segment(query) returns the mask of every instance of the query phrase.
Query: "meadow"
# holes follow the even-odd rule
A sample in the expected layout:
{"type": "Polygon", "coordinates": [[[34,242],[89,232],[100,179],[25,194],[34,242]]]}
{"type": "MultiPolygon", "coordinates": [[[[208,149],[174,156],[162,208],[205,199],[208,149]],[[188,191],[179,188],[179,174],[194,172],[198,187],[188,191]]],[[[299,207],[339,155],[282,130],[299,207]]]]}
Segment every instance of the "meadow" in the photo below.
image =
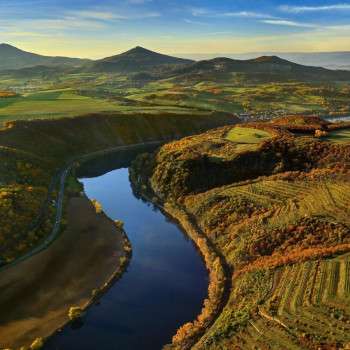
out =
{"type": "Polygon", "coordinates": [[[349,91],[349,86],[346,84],[329,86],[324,84],[298,82],[272,83],[222,82],[205,81],[201,82],[183,82],[167,80],[154,83],[150,83],[147,87],[141,89],[136,93],[126,96],[130,99],[138,101],[163,105],[178,105],[186,107],[205,109],[219,110],[231,113],[241,113],[248,112],[253,114],[274,112],[285,113],[314,113],[327,114],[333,112],[340,112],[347,113],[349,109],[347,104],[349,91]]]}
{"type": "Polygon", "coordinates": [[[350,141],[350,130],[346,130],[339,130],[333,131],[325,138],[328,140],[337,143],[346,143],[350,141]]]}
{"type": "Polygon", "coordinates": [[[254,115],[262,114],[266,116],[274,117],[282,114],[311,113],[327,115],[331,113],[345,114],[349,113],[348,98],[350,89],[349,84],[333,82],[325,83],[307,82],[276,82],[252,81],[234,76],[229,76],[224,80],[204,80],[172,78],[147,81],[140,81],[133,77],[119,74],[69,73],[58,73],[54,75],[29,77],[5,75],[0,75],[0,91],[16,92],[17,96],[0,96],[0,117],[2,121],[21,119],[34,119],[72,117],[95,112],[117,111],[121,112],[158,111],[186,112],[191,111],[219,111],[233,114],[248,113],[254,115]]]}
{"type": "Polygon", "coordinates": [[[230,132],[226,135],[227,139],[233,142],[247,144],[259,144],[259,143],[268,139],[272,136],[271,134],[263,130],[256,129],[245,127],[236,127],[229,131],[230,132]]]}
{"type": "Polygon", "coordinates": [[[77,90],[68,88],[59,90],[47,90],[24,94],[19,96],[4,98],[0,98],[0,122],[5,122],[19,120],[44,119],[53,119],[69,117],[75,117],[83,115],[95,113],[112,112],[137,113],[144,112],[153,113],[172,112],[185,113],[189,111],[185,108],[166,106],[158,108],[151,106],[137,106],[137,105],[121,103],[117,100],[95,97],[81,95],[77,90]]]}

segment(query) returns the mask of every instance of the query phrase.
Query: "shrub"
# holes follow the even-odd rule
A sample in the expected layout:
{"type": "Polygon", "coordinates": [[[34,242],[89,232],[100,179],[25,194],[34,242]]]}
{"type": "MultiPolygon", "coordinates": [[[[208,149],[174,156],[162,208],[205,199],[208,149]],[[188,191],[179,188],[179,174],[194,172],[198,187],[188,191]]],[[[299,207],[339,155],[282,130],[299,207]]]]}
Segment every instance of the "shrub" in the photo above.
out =
{"type": "Polygon", "coordinates": [[[37,340],[36,338],[32,344],[31,343],[30,349],[33,350],[42,349],[43,345],[44,347],[44,342],[42,338],[37,338],[37,340]]]}
{"type": "Polygon", "coordinates": [[[91,293],[91,294],[93,298],[97,297],[99,293],[99,289],[93,289],[91,293]]]}
{"type": "Polygon", "coordinates": [[[324,137],[328,135],[327,131],[322,130],[318,129],[316,130],[315,131],[315,137],[319,138],[324,137]]]}
{"type": "Polygon", "coordinates": [[[68,314],[68,318],[69,317],[71,321],[77,320],[81,318],[83,313],[82,309],[79,307],[70,307],[68,314]]]}
{"type": "Polygon", "coordinates": [[[115,224],[118,229],[123,229],[124,227],[124,222],[120,220],[115,220],[115,224]]]}
{"type": "Polygon", "coordinates": [[[97,214],[103,213],[102,212],[102,206],[97,200],[93,200],[91,201],[94,207],[97,214]]]}

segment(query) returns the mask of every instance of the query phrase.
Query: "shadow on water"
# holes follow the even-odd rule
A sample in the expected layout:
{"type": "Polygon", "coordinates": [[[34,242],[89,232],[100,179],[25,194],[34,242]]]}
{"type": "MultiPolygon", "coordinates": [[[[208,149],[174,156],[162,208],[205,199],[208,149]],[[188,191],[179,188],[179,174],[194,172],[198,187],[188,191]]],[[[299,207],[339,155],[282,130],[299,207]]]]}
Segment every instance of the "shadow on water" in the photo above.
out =
{"type": "Polygon", "coordinates": [[[121,151],[107,153],[103,155],[100,155],[96,158],[88,160],[81,164],[76,173],[79,178],[91,178],[100,176],[109,172],[113,170],[123,168],[127,168],[135,157],[142,153],[152,152],[160,146],[154,145],[149,145],[147,146],[139,146],[132,149],[126,150],[119,150],[121,151]]]}
{"type": "Polygon", "coordinates": [[[84,185],[86,194],[91,198],[96,199],[101,203],[107,215],[113,219],[124,220],[126,231],[133,247],[133,256],[127,271],[119,281],[104,295],[99,304],[89,309],[83,320],[83,324],[78,330],[68,326],[48,342],[44,349],[57,350],[94,350],[98,349],[119,350],[158,350],[171,341],[172,336],[181,325],[194,319],[199,314],[207,294],[208,276],[203,260],[193,244],[183,233],[180,228],[152,205],[139,199],[134,196],[129,180],[128,166],[137,154],[148,150],[125,151],[88,162],[79,171],[80,180],[84,185]]]}

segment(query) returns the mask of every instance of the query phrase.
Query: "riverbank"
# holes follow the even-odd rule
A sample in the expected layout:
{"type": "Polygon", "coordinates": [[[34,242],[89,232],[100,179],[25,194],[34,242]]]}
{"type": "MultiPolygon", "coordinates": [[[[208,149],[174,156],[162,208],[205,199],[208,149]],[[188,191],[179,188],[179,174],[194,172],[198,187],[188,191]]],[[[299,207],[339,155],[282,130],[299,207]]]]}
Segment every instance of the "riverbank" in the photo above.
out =
{"type": "Polygon", "coordinates": [[[166,203],[161,207],[167,215],[180,224],[184,232],[195,244],[202,256],[209,272],[208,298],[204,302],[201,312],[193,322],[186,323],[178,329],[172,340],[172,345],[168,345],[163,349],[188,350],[196,347],[195,345],[208,328],[213,324],[226,304],[228,300],[231,287],[231,271],[223,256],[217,251],[184,209],[174,203],[166,203]]]}
{"type": "Polygon", "coordinates": [[[30,345],[34,339],[47,337],[69,322],[68,311],[71,306],[77,306],[85,310],[122,273],[130,256],[130,247],[127,242],[124,232],[102,213],[97,215],[94,207],[86,197],[70,198],[67,208],[67,229],[53,244],[43,251],[21,263],[21,268],[14,267],[2,272],[0,287],[2,291],[0,298],[1,311],[0,320],[0,348],[17,348],[30,345]]]}
{"type": "Polygon", "coordinates": [[[199,251],[203,259],[209,274],[208,296],[204,301],[202,310],[196,319],[181,326],[173,337],[171,344],[165,345],[164,350],[188,350],[194,347],[204,333],[215,321],[220,314],[229,299],[230,292],[232,285],[232,271],[226,261],[224,256],[218,251],[198,226],[195,221],[183,207],[173,201],[169,201],[163,202],[152,189],[147,180],[144,173],[138,169],[139,161],[135,161],[131,168],[131,179],[134,191],[143,199],[159,208],[164,214],[179,224],[183,231],[193,242],[199,251]]]}
{"type": "Polygon", "coordinates": [[[68,327],[47,342],[45,349],[49,350],[66,349],[77,349],[94,350],[100,348],[100,344],[109,344],[109,348],[135,350],[139,349],[150,350],[159,349],[170,342],[177,329],[194,318],[200,313],[204,301],[207,296],[208,282],[208,272],[198,250],[193,243],[178,225],[161,212],[135,195],[130,183],[128,164],[118,164],[111,159],[110,168],[103,162],[87,175],[82,174],[81,181],[89,198],[99,200],[109,218],[121,219],[132,245],[133,257],[126,273],[104,296],[99,307],[91,308],[84,319],[84,326],[75,330],[68,327]]]}

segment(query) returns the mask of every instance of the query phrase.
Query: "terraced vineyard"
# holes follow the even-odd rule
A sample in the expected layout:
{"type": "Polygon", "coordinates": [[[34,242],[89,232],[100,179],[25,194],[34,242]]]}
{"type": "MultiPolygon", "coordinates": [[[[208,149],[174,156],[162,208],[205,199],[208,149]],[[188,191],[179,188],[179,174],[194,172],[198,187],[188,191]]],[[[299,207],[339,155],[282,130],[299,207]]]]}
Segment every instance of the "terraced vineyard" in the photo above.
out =
{"type": "MultiPolygon", "coordinates": [[[[248,322],[244,321],[241,325],[245,328],[233,337],[228,344],[235,344],[237,349],[317,349],[316,344],[323,350],[322,344],[326,342],[333,345],[350,343],[350,254],[345,254],[331,259],[317,259],[285,266],[283,260],[277,265],[282,265],[264,276],[263,285],[270,286],[267,295],[258,300],[244,300],[244,306],[250,305],[253,316],[248,322]]],[[[350,201],[350,183],[342,180],[335,182],[331,180],[315,181],[307,180],[292,181],[263,179],[243,185],[234,185],[208,192],[204,195],[187,199],[186,208],[194,214],[207,234],[211,236],[234,267],[238,268],[241,258],[249,253],[249,242],[261,239],[261,222],[266,232],[280,231],[299,222],[304,218],[311,218],[321,214],[326,222],[336,227],[340,222],[349,225],[348,205],[350,201]],[[255,207],[253,215],[235,216],[218,210],[222,205],[215,202],[215,206],[208,207],[208,197],[225,198],[232,203],[241,203],[248,202],[250,207],[255,207]],[[216,222],[208,221],[208,217],[220,217],[232,224],[223,230],[215,230],[216,222]],[[260,235],[251,237],[258,231],[260,235]],[[236,227],[231,225],[236,222],[236,227]]],[[[306,238],[294,248],[293,242],[296,226],[288,233],[292,236],[281,242],[274,256],[278,259],[280,254],[292,254],[309,248],[313,244],[306,238]]],[[[315,242],[315,247],[323,248],[344,243],[343,235],[349,237],[349,231],[347,227],[338,236],[331,238],[322,244],[315,242]]],[[[229,312],[230,308],[240,304],[233,297],[224,314],[230,315],[231,323],[238,316],[229,312]]],[[[225,331],[222,335],[220,321],[215,332],[204,338],[228,336],[225,331]]],[[[262,256],[259,263],[268,266],[274,263],[270,256],[262,256]]],[[[233,279],[233,286],[243,284],[247,276],[243,275],[233,279]]],[[[259,274],[259,264],[253,270],[247,274],[259,274]]],[[[256,295],[257,285],[250,285],[256,295]]]]}
{"type": "Polygon", "coordinates": [[[269,295],[263,304],[259,306],[258,314],[245,330],[235,337],[253,348],[261,347],[265,349],[305,349],[312,340],[320,343],[327,341],[336,344],[350,342],[350,295],[348,287],[350,280],[350,255],[346,254],[336,258],[325,260],[309,261],[305,263],[289,266],[276,270],[273,275],[273,287],[269,295]]]}
{"type": "MultiPolygon", "coordinates": [[[[190,138],[165,146],[156,154],[156,158],[143,158],[143,168],[150,171],[146,182],[156,196],[167,203],[175,203],[198,226],[198,230],[208,239],[213,248],[211,256],[220,255],[226,265],[227,279],[231,278],[228,301],[212,325],[193,349],[272,349],[276,350],[287,349],[348,349],[350,345],[350,177],[349,168],[350,152],[349,143],[340,144],[322,141],[312,136],[295,136],[284,131],[301,127],[310,128],[310,122],[296,118],[294,125],[280,120],[276,126],[270,125],[275,136],[256,140],[254,150],[237,147],[245,134],[249,144],[259,125],[250,125],[245,131],[243,125],[230,131],[231,138],[227,139],[227,130],[218,130],[190,138]],[[196,186],[195,179],[200,176],[209,176],[211,180],[196,186]],[[177,194],[178,183],[185,184],[183,193],[177,194]],[[244,168],[253,169],[254,173],[249,179],[244,168]],[[170,187],[167,179],[170,175],[172,183],[170,187]],[[215,159],[208,166],[207,159],[215,159]],[[203,162],[207,165],[204,171],[203,162]]],[[[315,130],[324,127],[321,120],[315,120],[315,130]]],[[[175,349],[182,349],[177,346],[181,331],[175,339],[175,349]]],[[[193,329],[199,326],[195,321],[193,329]]],[[[261,131],[266,131],[266,123],[261,131]]],[[[191,328],[187,325],[187,335],[191,328]]]]}

